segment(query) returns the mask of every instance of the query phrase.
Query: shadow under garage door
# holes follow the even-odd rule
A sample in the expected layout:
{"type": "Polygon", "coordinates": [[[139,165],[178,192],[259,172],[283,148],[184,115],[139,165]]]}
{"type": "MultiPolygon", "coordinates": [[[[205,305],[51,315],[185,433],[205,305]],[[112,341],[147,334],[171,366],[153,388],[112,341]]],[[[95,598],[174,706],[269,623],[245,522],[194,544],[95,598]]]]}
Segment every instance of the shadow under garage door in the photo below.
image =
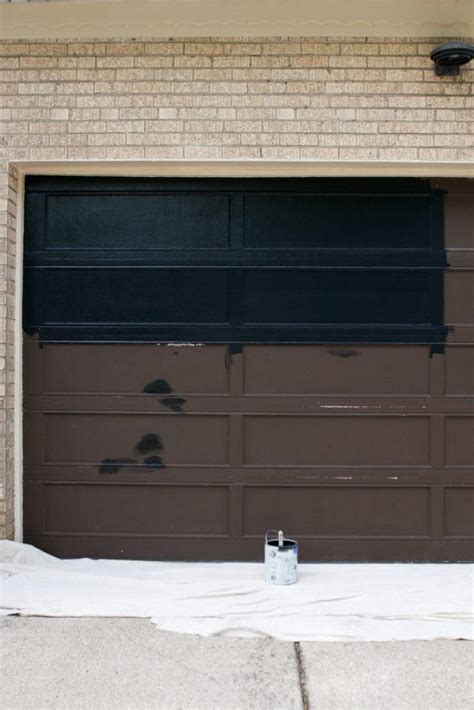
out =
{"type": "Polygon", "coordinates": [[[472,559],[474,435],[474,290],[472,216],[473,194],[467,181],[309,179],[235,180],[44,178],[27,179],[25,228],[24,355],[24,498],[25,540],[59,556],[90,556],[153,559],[260,559],[265,529],[282,528],[299,539],[303,560],[463,560],[472,559]]]}

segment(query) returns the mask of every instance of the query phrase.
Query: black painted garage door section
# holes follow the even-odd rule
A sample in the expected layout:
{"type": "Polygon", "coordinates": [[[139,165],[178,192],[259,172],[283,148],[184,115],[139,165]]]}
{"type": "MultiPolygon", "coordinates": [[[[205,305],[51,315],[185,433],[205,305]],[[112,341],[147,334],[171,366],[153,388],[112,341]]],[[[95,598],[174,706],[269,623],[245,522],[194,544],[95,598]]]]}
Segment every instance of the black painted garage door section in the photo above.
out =
{"type": "Polygon", "coordinates": [[[300,538],[303,559],[376,560],[469,559],[471,552],[472,453],[472,406],[468,378],[474,359],[464,347],[456,400],[450,394],[447,352],[461,351],[445,344],[447,329],[443,321],[443,282],[446,259],[443,223],[443,194],[424,181],[75,179],[31,178],[27,183],[25,234],[24,356],[25,362],[25,539],[55,554],[167,559],[260,559],[264,530],[280,526],[300,538]]]}

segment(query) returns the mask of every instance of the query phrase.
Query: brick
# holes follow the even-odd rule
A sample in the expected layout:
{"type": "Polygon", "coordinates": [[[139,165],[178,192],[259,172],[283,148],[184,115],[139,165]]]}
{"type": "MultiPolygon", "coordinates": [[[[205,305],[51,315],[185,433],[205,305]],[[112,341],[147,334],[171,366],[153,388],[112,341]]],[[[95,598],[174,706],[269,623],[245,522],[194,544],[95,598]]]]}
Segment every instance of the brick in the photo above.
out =
{"type": "Polygon", "coordinates": [[[251,67],[256,68],[286,68],[290,66],[290,58],[286,56],[270,56],[267,55],[263,56],[252,56],[249,63],[251,67]]]}
{"type": "Polygon", "coordinates": [[[119,42],[117,43],[106,43],[106,55],[144,55],[144,44],[139,42],[119,42]]]}
{"type": "MultiPolygon", "coordinates": [[[[200,55],[194,56],[186,56],[178,55],[173,57],[171,65],[177,68],[208,68],[212,66],[212,61],[210,57],[200,55]]],[[[236,61],[238,66],[238,60],[236,60],[236,61]]]]}
{"type": "Polygon", "coordinates": [[[135,107],[133,108],[121,108],[115,111],[119,114],[112,117],[115,120],[152,119],[158,118],[158,109],[154,107],[135,107]]]}
{"type": "Polygon", "coordinates": [[[295,109],[289,108],[283,108],[281,109],[277,109],[276,114],[276,118],[280,120],[294,120],[295,118],[295,109]]]}
{"type": "Polygon", "coordinates": [[[418,148],[402,148],[399,147],[395,148],[379,148],[378,151],[378,156],[377,156],[379,160],[410,160],[423,159],[418,148]]]}
{"type": "Polygon", "coordinates": [[[381,48],[378,44],[362,43],[358,42],[356,43],[352,43],[342,42],[340,48],[341,54],[346,56],[348,55],[352,56],[359,55],[376,55],[384,52],[380,52],[381,48]]]}
{"type": "MultiPolygon", "coordinates": [[[[52,68],[58,66],[58,59],[54,57],[23,56],[19,58],[19,64],[20,68],[52,68]]],[[[9,66],[5,64],[6,59],[2,59],[1,63],[2,67],[9,66]]]]}
{"type": "Polygon", "coordinates": [[[110,133],[105,134],[92,134],[87,137],[87,144],[91,146],[125,145],[126,141],[125,134],[123,133],[118,134],[110,133]]]}
{"type": "Polygon", "coordinates": [[[132,56],[107,56],[103,57],[97,57],[95,62],[98,68],[102,69],[103,68],[117,69],[120,68],[131,68],[137,60],[137,58],[132,56]]]}
{"type": "Polygon", "coordinates": [[[106,159],[119,159],[123,160],[138,159],[143,159],[145,156],[145,148],[140,146],[121,146],[119,147],[114,146],[106,148],[106,159]]]}
{"type": "Polygon", "coordinates": [[[60,57],[56,60],[58,68],[67,68],[88,69],[92,69],[96,67],[96,57],[72,57],[68,56],[66,57],[60,57]]]}
{"type": "Polygon", "coordinates": [[[178,114],[178,112],[176,108],[166,108],[164,107],[159,109],[159,118],[162,119],[176,119],[178,114]]]}
{"type": "Polygon", "coordinates": [[[256,57],[234,56],[213,56],[212,58],[208,58],[212,66],[218,68],[246,68],[252,66],[254,66],[254,62],[260,59],[256,57]]]}
{"type": "Polygon", "coordinates": [[[50,113],[50,116],[51,120],[68,120],[69,116],[69,109],[65,108],[66,109],[58,108],[56,109],[52,109],[50,113]]]}
{"type": "Polygon", "coordinates": [[[96,57],[104,55],[106,52],[106,45],[103,43],[94,43],[68,43],[68,54],[75,56],[92,56],[96,57]]]}
{"type": "Polygon", "coordinates": [[[222,148],[219,146],[184,146],[184,158],[189,159],[196,159],[209,160],[218,159],[222,158],[222,148]]]}
{"type": "Polygon", "coordinates": [[[67,44],[63,44],[57,43],[52,42],[47,44],[43,43],[34,43],[30,44],[29,51],[30,56],[65,56],[68,52],[68,48],[67,44]]]}
{"type": "MultiPolygon", "coordinates": [[[[145,53],[147,54],[155,54],[176,55],[183,54],[184,48],[184,44],[180,42],[170,42],[164,42],[146,43],[145,53]]],[[[143,54],[143,52],[139,52],[136,54],[143,54]]]]}
{"type": "MultiPolygon", "coordinates": [[[[198,81],[230,81],[234,78],[240,81],[242,77],[239,77],[238,74],[233,74],[233,70],[229,68],[202,68],[200,69],[194,69],[191,73],[191,71],[185,76],[181,77],[185,80],[194,79],[198,81]]],[[[176,69],[172,73],[177,74],[176,69]]],[[[239,70],[244,72],[250,70],[239,70]]],[[[179,76],[176,76],[176,80],[180,78],[179,76]]]]}
{"type": "Polygon", "coordinates": [[[174,59],[172,56],[156,55],[150,56],[137,56],[133,57],[133,66],[137,67],[156,68],[169,68],[173,66],[174,59]]]}
{"type": "Polygon", "coordinates": [[[150,147],[145,147],[145,158],[150,159],[179,159],[183,157],[183,148],[179,146],[154,146],[150,147]]]}
{"type": "MultiPolygon", "coordinates": [[[[311,55],[300,55],[298,56],[293,56],[289,58],[289,62],[290,66],[297,68],[303,67],[312,68],[321,68],[329,66],[329,59],[327,56],[311,55]]],[[[282,57],[277,59],[285,60],[286,58],[282,57]]]]}

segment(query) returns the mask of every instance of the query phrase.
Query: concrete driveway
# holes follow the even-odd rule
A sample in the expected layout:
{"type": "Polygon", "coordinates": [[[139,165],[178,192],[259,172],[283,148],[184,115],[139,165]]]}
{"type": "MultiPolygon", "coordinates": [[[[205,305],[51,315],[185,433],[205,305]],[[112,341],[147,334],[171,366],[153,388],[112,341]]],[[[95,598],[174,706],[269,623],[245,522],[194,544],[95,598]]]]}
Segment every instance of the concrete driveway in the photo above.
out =
{"type": "Polygon", "coordinates": [[[474,643],[467,641],[417,641],[372,643],[320,642],[293,644],[268,639],[206,638],[158,631],[147,619],[29,618],[7,617],[0,624],[1,656],[1,678],[0,705],[3,710],[150,710],[254,710],[386,710],[470,710],[474,709],[473,664],[474,643]]]}

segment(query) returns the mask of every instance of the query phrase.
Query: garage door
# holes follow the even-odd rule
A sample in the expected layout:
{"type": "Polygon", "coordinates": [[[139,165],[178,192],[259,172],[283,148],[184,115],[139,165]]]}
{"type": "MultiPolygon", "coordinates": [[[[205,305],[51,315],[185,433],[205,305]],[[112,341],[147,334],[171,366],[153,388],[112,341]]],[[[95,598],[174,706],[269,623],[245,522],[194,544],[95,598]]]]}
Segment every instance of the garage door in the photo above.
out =
{"type": "Polygon", "coordinates": [[[303,560],[463,560],[472,558],[474,485],[474,287],[472,255],[472,196],[465,181],[436,185],[420,180],[232,180],[45,178],[27,179],[25,225],[24,321],[24,498],[25,540],[57,555],[165,559],[260,559],[265,529],[282,528],[299,539],[303,560]]]}

